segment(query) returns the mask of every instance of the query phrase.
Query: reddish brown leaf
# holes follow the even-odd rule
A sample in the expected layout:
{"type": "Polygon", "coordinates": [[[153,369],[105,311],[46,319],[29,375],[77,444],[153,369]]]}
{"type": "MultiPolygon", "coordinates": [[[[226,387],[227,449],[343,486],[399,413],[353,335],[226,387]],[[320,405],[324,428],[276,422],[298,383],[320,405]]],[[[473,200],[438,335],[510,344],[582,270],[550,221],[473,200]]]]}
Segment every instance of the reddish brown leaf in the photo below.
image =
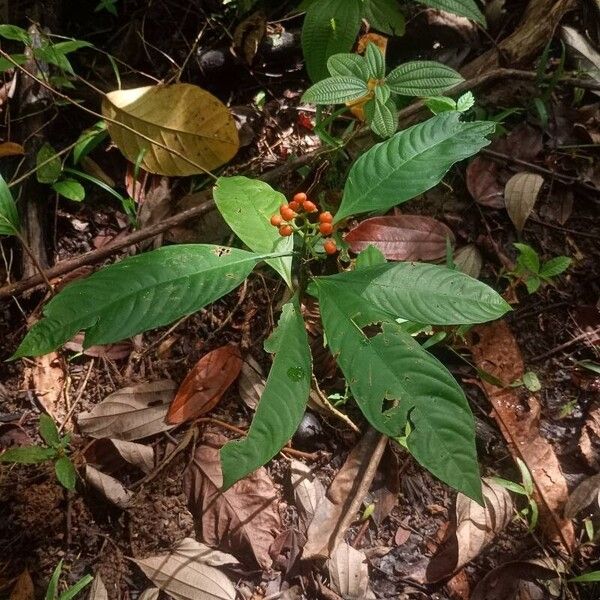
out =
{"type": "MultiPolygon", "coordinates": [[[[540,403],[534,394],[530,394],[525,403],[521,401],[517,389],[508,387],[498,387],[483,379],[482,384],[494,410],[493,414],[507,442],[512,455],[524,461],[530,471],[535,487],[535,497],[540,507],[540,525],[550,537],[560,540],[567,549],[571,550],[574,545],[574,531],[571,523],[562,518],[562,510],[568,496],[567,484],[552,446],[539,433],[540,403]]],[[[476,366],[506,384],[521,379],[525,371],[523,361],[516,339],[505,322],[500,321],[487,325],[474,328],[470,346],[476,366]]]]}
{"type": "Polygon", "coordinates": [[[224,393],[239,375],[242,365],[242,358],[238,347],[230,344],[218,348],[203,356],[188,374],[180,386],[167,414],[167,422],[171,424],[179,424],[195,418],[210,411],[217,404],[224,393]]]}
{"type": "Polygon", "coordinates": [[[219,491],[223,482],[218,449],[228,440],[224,436],[206,433],[196,447],[194,459],[184,474],[184,486],[188,499],[188,506],[194,518],[198,538],[207,544],[232,553],[241,559],[250,555],[254,557],[256,563],[263,568],[269,568],[272,562],[269,552],[271,545],[282,528],[278,510],[278,497],[273,481],[262,467],[224,492],[219,491]]]}
{"type": "Polygon", "coordinates": [[[504,208],[504,196],[503,198],[504,187],[499,180],[499,166],[493,161],[483,157],[477,157],[467,165],[466,178],[467,187],[471,195],[478,204],[492,208],[504,208]]]}
{"type": "Polygon", "coordinates": [[[353,252],[358,253],[371,245],[377,247],[388,260],[436,260],[444,257],[446,252],[446,240],[454,241],[454,236],[451,230],[444,224],[432,218],[418,215],[399,215],[395,216],[374,217],[365,220],[346,234],[345,239],[353,252]]]}

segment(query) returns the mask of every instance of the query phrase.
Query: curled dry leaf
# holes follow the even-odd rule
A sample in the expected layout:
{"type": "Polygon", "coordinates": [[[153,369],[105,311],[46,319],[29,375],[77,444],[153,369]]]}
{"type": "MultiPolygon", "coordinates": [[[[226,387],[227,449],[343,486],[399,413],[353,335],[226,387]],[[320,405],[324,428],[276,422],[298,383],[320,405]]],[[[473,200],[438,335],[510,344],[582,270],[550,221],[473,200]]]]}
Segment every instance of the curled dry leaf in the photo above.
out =
{"type": "Polygon", "coordinates": [[[543,177],[535,173],[521,172],[512,176],[506,184],[504,193],[506,209],[510,218],[518,232],[522,231],[526,221],[533,209],[544,181],[543,177]]]}
{"type": "Polygon", "coordinates": [[[89,412],[80,413],[77,420],[79,428],[82,434],[95,438],[109,437],[129,441],[141,439],[167,430],[173,427],[165,421],[166,415],[176,387],[175,383],[169,380],[160,380],[155,382],[139,384],[131,387],[123,388],[113,393],[89,412]]]}
{"type": "Polygon", "coordinates": [[[345,239],[353,253],[359,253],[370,245],[377,247],[388,260],[437,260],[445,256],[447,240],[454,241],[454,234],[445,224],[432,218],[418,215],[399,215],[376,217],[365,219],[347,233],[345,239]]]}
{"type": "Polygon", "coordinates": [[[237,153],[239,142],[235,124],[227,107],[211,94],[192,84],[178,83],[171,85],[156,85],[127,90],[119,90],[106,94],[102,104],[102,112],[107,121],[108,131],[114,143],[130,162],[135,165],[142,156],[140,167],[149,172],[169,176],[189,176],[211,170],[228,162],[237,153]],[[115,121],[131,128],[125,128],[111,121],[115,121]],[[145,136],[136,135],[131,129],[145,136]]]}
{"type": "Polygon", "coordinates": [[[122,485],[118,480],[111,476],[101,472],[90,465],[86,465],[85,472],[86,481],[103,495],[108,500],[119,508],[124,509],[128,508],[130,502],[133,494],[122,485]]]}
{"type": "MultiPolygon", "coordinates": [[[[569,550],[574,547],[575,538],[572,524],[561,516],[568,494],[568,488],[558,460],[550,443],[540,435],[539,424],[541,409],[539,401],[534,394],[530,394],[524,407],[515,388],[495,386],[487,380],[481,380],[484,390],[493,407],[493,414],[513,456],[521,459],[526,464],[534,483],[534,496],[540,508],[540,527],[552,538],[557,539],[569,550]]],[[[507,384],[514,381],[521,380],[525,371],[522,357],[516,340],[505,321],[499,321],[472,329],[470,347],[476,367],[507,384]]]]}
{"type": "Polygon", "coordinates": [[[190,371],[180,386],[167,414],[167,422],[171,424],[180,424],[198,417],[210,411],[218,403],[222,396],[238,376],[242,367],[242,360],[239,349],[236,345],[229,344],[218,348],[204,355],[190,371]]]}
{"type": "Polygon", "coordinates": [[[513,504],[510,496],[506,489],[490,480],[484,479],[482,487],[485,503],[485,508],[461,493],[457,494],[455,509],[455,526],[436,554],[427,565],[424,581],[428,583],[436,582],[452,574],[479,555],[484,548],[502,531],[511,520],[513,512],[513,504]]]}
{"type": "Polygon", "coordinates": [[[294,496],[300,517],[306,529],[310,525],[319,504],[325,495],[325,490],[321,482],[307,465],[296,460],[292,460],[290,474],[294,496]]]}
{"type": "Polygon", "coordinates": [[[376,599],[369,585],[369,576],[367,562],[365,554],[342,541],[337,547],[332,554],[327,564],[332,588],[338,594],[345,600],[365,600],[376,599]]]}
{"type": "Polygon", "coordinates": [[[126,463],[136,466],[145,473],[151,472],[155,465],[153,448],[142,444],[112,438],[103,438],[95,441],[87,449],[85,454],[87,462],[100,466],[105,470],[112,472],[116,471],[126,463]]]}
{"type": "Polygon", "coordinates": [[[103,581],[100,575],[96,574],[94,578],[90,587],[89,594],[87,600],[109,600],[107,590],[103,581]]]}
{"type": "Polygon", "coordinates": [[[576,517],[579,513],[593,503],[600,504],[600,473],[584,480],[573,490],[568,499],[564,509],[564,516],[569,519],[576,517]]]}
{"type": "Polygon", "coordinates": [[[236,600],[236,591],[234,585],[225,574],[205,562],[204,558],[210,554],[210,549],[190,538],[184,538],[171,553],[140,559],[134,561],[151,581],[159,588],[177,600],[236,600]]]}
{"type": "Polygon", "coordinates": [[[462,272],[476,279],[479,278],[483,264],[483,260],[479,249],[472,243],[457,250],[453,258],[456,267],[462,272]]]}
{"type": "Polygon", "coordinates": [[[282,527],[278,510],[278,496],[273,482],[263,467],[259,468],[247,478],[239,481],[224,492],[220,492],[223,482],[219,453],[219,448],[228,440],[223,436],[207,432],[196,446],[193,461],[184,474],[184,486],[188,499],[188,506],[193,516],[198,537],[211,546],[220,547],[242,556],[253,556],[257,564],[263,568],[270,567],[272,560],[269,555],[269,548],[282,527]]]}
{"type": "Polygon", "coordinates": [[[247,355],[243,362],[238,383],[238,391],[242,400],[251,410],[255,410],[264,390],[266,382],[261,366],[251,355],[247,355]]]}

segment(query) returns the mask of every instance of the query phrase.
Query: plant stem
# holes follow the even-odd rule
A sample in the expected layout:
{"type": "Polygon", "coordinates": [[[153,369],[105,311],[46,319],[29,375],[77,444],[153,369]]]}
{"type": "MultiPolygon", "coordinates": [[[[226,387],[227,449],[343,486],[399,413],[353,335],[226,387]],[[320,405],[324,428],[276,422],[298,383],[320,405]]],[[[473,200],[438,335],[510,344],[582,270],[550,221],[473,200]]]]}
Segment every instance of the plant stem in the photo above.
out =
{"type": "Polygon", "coordinates": [[[43,268],[38,259],[33,252],[25,240],[23,236],[20,232],[15,232],[15,236],[18,238],[24,249],[31,259],[38,272],[42,278],[48,289],[51,295],[53,296],[55,292],[43,268]]]}

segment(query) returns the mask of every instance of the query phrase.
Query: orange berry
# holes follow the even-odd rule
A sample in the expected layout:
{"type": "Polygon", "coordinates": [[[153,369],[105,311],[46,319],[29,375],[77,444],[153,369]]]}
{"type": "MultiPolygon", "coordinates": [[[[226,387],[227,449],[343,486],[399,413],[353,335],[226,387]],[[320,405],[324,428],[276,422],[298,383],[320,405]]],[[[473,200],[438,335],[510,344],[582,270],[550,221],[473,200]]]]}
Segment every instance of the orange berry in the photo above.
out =
{"type": "Polygon", "coordinates": [[[332,214],[328,211],[323,211],[319,216],[319,222],[322,223],[332,223],[333,219],[332,214]]]}
{"type": "Polygon", "coordinates": [[[297,213],[288,206],[290,205],[285,204],[280,207],[280,213],[282,217],[285,221],[290,221],[294,219],[297,215],[297,213]]]}
{"type": "Polygon", "coordinates": [[[278,227],[282,224],[283,220],[281,216],[276,214],[272,216],[270,220],[271,225],[278,227]]]}
{"type": "Polygon", "coordinates": [[[289,225],[284,225],[279,228],[279,234],[282,236],[287,237],[292,235],[293,233],[293,228],[289,225]]]}
{"type": "Polygon", "coordinates": [[[328,239],[324,244],[324,248],[325,252],[329,255],[334,255],[337,251],[337,246],[334,240],[328,239]]]}
{"type": "Polygon", "coordinates": [[[292,201],[299,204],[300,205],[305,201],[307,200],[307,196],[305,192],[301,192],[296,194],[295,194],[292,201]]]}
{"type": "Polygon", "coordinates": [[[316,204],[309,200],[305,200],[303,203],[303,207],[306,212],[311,213],[316,212],[318,209],[316,205],[316,204]]]}
{"type": "Polygon", "coordinates": [[[329,235],[332,233],[333,229],[333,225],[330,223],[321,223],[319,226],[319,230],[321,234],[325,235],[329,235]]]}
{"type": "Polygon", "coordinates": [[[289,204],[289,206],[292,210],[297,211],[298,211],[302,208],[301,203],[299,203],[294,200],[292,200],[289,204]]]}

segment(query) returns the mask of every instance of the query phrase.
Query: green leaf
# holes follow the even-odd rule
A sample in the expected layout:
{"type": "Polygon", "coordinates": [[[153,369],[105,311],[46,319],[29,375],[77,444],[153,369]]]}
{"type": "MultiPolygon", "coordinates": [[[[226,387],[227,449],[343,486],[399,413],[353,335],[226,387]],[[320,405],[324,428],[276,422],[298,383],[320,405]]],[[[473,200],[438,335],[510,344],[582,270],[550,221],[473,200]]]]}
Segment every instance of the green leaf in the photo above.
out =
{"type": "Polygon", "coordinates": [[[523,374],[522,381],[524,386],[527,390],[531,392],[535,392],[540,391],[542,386],[536,373],[532,371],[528,371],[523,374]]]}
{"type": "Polygon", "coordinates": [[[526,288],[529,294],[533,294],[534,293],[540,288],[542,281],[537,276],[534,276],[527,278],[525,282],[526,288]]]}
{"type": "Polygon", "coordinates": [[[390,35],[402,36],[405,32],[405,19],[397,0],[365,0],[363,7],[363,16],[373,28],[390,35]]]}
{"type": "Polygon", "coordinates": [[[56,596],[57,592],[58,584],[62,568],[63,561],[62,558],[59,562],[52,575],[48,585],[45,597],[45,600],[56,600],[56,596]]]}
{"type": "Polygon", "coordinates": [[[61,485],[68,490],[74,490],[76,485],[76,470],[70,458],[66,456],[63,456],[55,462],[55,470],[56,476],[61,485]]]}
{"type": "Polygon", "coordinates": [[[334,54],[350,51],[360,29],[361,0],[320,0],[308,6],[302,30],[302,46],[307,70],[311,80],[315,82],[327,77],[327,59],[334,54]]]}
{"type": "Polygon", "coordinates": [[[320,81],[311,86],[302,96],[302,102],[316,104],[332,104],[341,103],[358,99],[366,95],[369,90],[366,82],[360,79],[348,76],[338,76],[326,78],[320,81]]]}
{"type": "Polygon", "coordinates": [[[443,10],[457,15],[466,17],[479,23],[484,26],[486,25],[486,21],[475,0],[419,0],[420,3],[434,8],[443,10]]]}
{"type": "Polygon", "coordinates": [[[600,570],[598,571],[594,571],[588,572],[570,579],[567,581],[574,583],[585,583],[600,582],[600,570]]]}
{"type": "Polygon", "coordinates": [[[529,245],[521,243],[514,243],[515,248],[519,251],[519,255],[517,258],[517,265],[521,267],[526,271],[528,271],[534,274],[538,274],[540,267],[540,259],[538,253],[529,245]]]}
{"type": "Polygon", "coordinates": [[[0,235],[19,235],[20,227],[20,221],[16,205],[11,192],[4,178],[0,174],[0,235]]]}
{"type": "Polygon", "coordinates": [[[331,76],[338,77],[350,77],[366,81],[370,78],[365,60],[362,56],[355,54],[339,53],[328,58],[327,65],[328,70],[331,76]]]}
{"type": "Polygon", "coordinates": [[[522,459],[517,457],[516,461],[521,474],[523,486],[527,494],[530,496],[534,493],[534,488],[533,481],[531,475],[527,466],[522,459]]]}
{"type": "Polygon", "coordinates": [[[93,581],[94,577],[88,574],[83,577],[71,587],[61,594],[58,600],[71,600],[76,597],[79,593],[93,581]]]}
{"type": "Polygon", "coordinates": [[[386,82],[393,93],[408,96],[435,96],[443,93],[463,81],[463,77],[453,69],[441,63],[430,61],[412,61],[401,64],[387,75],[386,82]]]}
{"type": "Polygon", "coordinates": [[[460,121],[460,112],[447,112],[433,117],[427,121],[413,126],[396,134],[390,139],[376,145],[362,155],[351,168],[345,187],[341,205],[335,217],[336,223],[349,216],[364,212],[385,211],[422,193],[435,186],[443,177],[453,164],[474,154],[490,143],[486,136],[494,131],[495,123],[478,121],[465,123],[460,121]]]}
{"type": "MultiPolygon", "coordinates": [[[[15,64],[9,60],[3,57],[0,57],[0,72],[4,72],[10,69],[15,69],[15,64]]],[[[10,54],[11,59],[19,65],[25,64],[28,60],[27,56],[23,54],[10,54]]]]}
{"type": "Polygon", "coordinates": [[[303,417],[310,392],[312,367],[308,340],[298,298],[296,295],[291,301],[284,305],[282,315],[276,329],[265,345],[267,351],[275,353],[275,358],[255,415],[247,436],[243,439],[230,442],[223,447],[220,454],[223,474],[223,487],[227,488],[273,458],[294,434],[303,417]]]}
{"type": "Polygon", "coordinates": [[[99,121],[90,128],[82,132],[77,141],[73,150],[73,162],[76,166],[79,162],[108,137],[108,132],[105,121],[99,121]]]}
{"type": "Polygon", "coordinates": [[[459,97],[456,103],[456,107],[459,112],[465,112],[469,110],[474,106],[475,102],[475,98],[473,94],[469,91],[459,97]]]}
{"type": "Polygon", "coordinates": [[[52,184],[52,188],[60,195],[70,200],[79,202],[85,199],[85,190],[81,183],[71,178],[66,178],[52,184]]]}
{"type": "Polygon", "coordinates": [[[522,485],[515,482],[498,477],[490,477],[490,480],[514,493],[524,496],[528,496],[527,492],[522,485]]]}
{"type": "Polygon", "coordinates": [[[400,262],[364,267],[359,270],[314,278],[307,291],[321,298],[322,294],[343,296],[348,306],[352,306],[352,317],[361,326],[371,322],[401,318],[412,322],[433,325],[447,325],[470,324],[486,322],[500,317],[510,310],[510,306],[500,295],[487,285],[460,272],[436,265],[421,263],[400,262]]]}
{"type": "Polygon", "coordinates": [[[15,25],[7,24],[2,24],[0,27],[0,37],[11,40],[21,42],[27,45],[31,45],[31,38],[28,32],[24,29],[15,25]]]}
{"type": "Polygon", "coordinates": [[[38,60],[46,62],[53,65],[66,72],[73,75],[75,74],[72,66],[65,55],[84,47],[94,47],[88,42],[77,40],[68,40],[63,42],[52,43],[39,47],[33,49],[34,55],[38,60]]]}
{"type": "MultiPolygon", "coordinates": [[[[390,90],[387,85],[383,84],[384,85],[379,85],[375,86],[374,90],[374,96],[377,101],[384,104],[389,100],[390,96],[390,90]]],[[[396,104],[392,103],[392,104],[395,112],[395,105],[396,104]]]]}
{"type": "Polygon", "coordinates": [[[40,414],[39,425],[40,434],[43,440],[50,446],[56,445],[60,443],[60,436],[56,425],[53,419],[49,415],[45,414],[40,414]]]}
{"type": "Polygon", "coordinates": [[[442,113],[442,112],[455,111],[457,110],[457,104],[452,98],[448,97],[440,96],[435,97],[424,98],[425,105],[430,109],[432,113],[436,115],[442,113]]]}
{"type": "Polygon", "coordinates": [[[370,245],[360,252],[356,258],[355,265],[355,271],[366,267],[383,264],[387,262],[385,257],[381,251],[376,246],[370,245]]]}
{"type": "Polygon", "coordinates": [[[383,53],[376,44],[369,42],[365,52],[365,59],[370,77],[376,79],[383,79],[385,76],[385,59],[383,53]]]}
{"type": "Polygon", "coordinates": [[[482,502],[481,484],[475,447],[474,420],[463,392],[446,368],[396,324],[383,322],[380,333],[370,337],[363,332],[354,318],[355,307],[343,293],[319,286],[319,303],[326,336],[329,345],[361,410],[371,425],[379,431],[391,437],[402,436],[409,421],[413,429],[407,439],[408,449],[419,463],[440,479],[478,501],[482,502]]]}
{"type": "Polygon", "coordinates": [[[37,446],[29,446],[27,447],[22,447],[10,448],[0,455],[0,462],[5,462],[23,464],[35,464],[49,460],[55,456],[55,452],[54,449],[37,446]]]}
{"type": "Polygon", "coordinates": [[[544,263],[541,268],[539,272],[540,277],[545,278],[551,278],[556,276],[562,273],[568,269],[571,263],[571,258],[564,256],[558,256],[544,263]]]}
{"type": "Polygon", "coordinates": [[[370,100],[364,105],[364,109],[366,121],[374,132],[381,137],[388,138],[392,136],[395,132],[397,127],[397,113],[394,102],[390,99],[384,104],[375,98],[370,100]]]}
{"type": "Polygon", "coordinates": [[[33,326],[12,358],[46,354],[69,340],[79,331],[86,331],[84,347],[115,342],[153,328],[167,325],[175,320],[198,310],[236,288],[247,276],[259,261],[272,256],[263,256],[237,249],[210,245],[193,244],[166,247],[126,259],[105,268],[84,279],[68,285],[45,306],[43,319],[33,326]]]}
{"type": "Polygon", "coordinates": [[[290,255],[265,261],[279,273],[290,288],[292,287],[292,266],[293,236],[285,237],[280,236],[277,228],[271,225],[270,219],[273,214],[278,214],[279,207],[287,202],[285,196],[264,182],[240,176],[233,177],[220,177],[215,186],[213,196],[218,209],[227,223],[238,237],[254,252],[263,253],[275,252],[290,253],[290,255]]]}
{"type": "Polygon", "coordinates": [[[46,143],[38,150],[36,161],[37,168],[36,171],[36,175],[38,182],[45,184],[51,184],[56,182],[62,173],[62,166],[60,158],[54,149],[50,144],[46,143]]]}

